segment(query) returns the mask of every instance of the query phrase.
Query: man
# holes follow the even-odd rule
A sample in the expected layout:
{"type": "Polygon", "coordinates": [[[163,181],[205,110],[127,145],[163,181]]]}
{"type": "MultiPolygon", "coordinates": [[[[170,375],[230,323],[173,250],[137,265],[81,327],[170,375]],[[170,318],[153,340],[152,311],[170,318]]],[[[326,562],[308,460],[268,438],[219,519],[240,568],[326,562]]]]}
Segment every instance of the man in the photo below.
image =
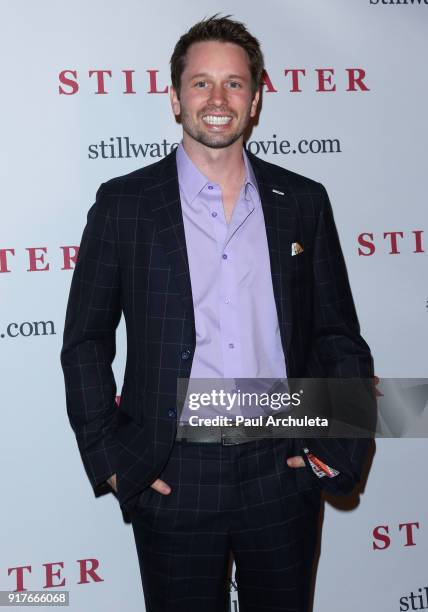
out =
{"type": "Polygon", "coordinates": [[[258,159],[243,149],[244,132],[258,109],[263,60],[258,42],[239,22],[215,16],[196,24],[178,41],[171,59],[171,102],[174,115],[182,121],[183,139],[178,149],[159,162],[102,185],[89,212],[71,288],[65,328],[62,361],[66,384],[68,413],[89,478],[96,492],[109,483],[132,520],[148,611],[218,611],[226,609],[229,552],[234,554],[241,611],[307,610],[321,488],[341,494],[350,490],[359,479],[368,444],[363,440],[250,439],[242,432],[220,430],[218,437],[177,435],[177,379],[321,377],[372,377],[372,363],[369,348],[361,337],[327,193],[321,184],[258,159]],[[111,367],[115,352],[115,332],[122,312],[127,328],[127,362],[119,410],[115,403],[116,387],[111,367]]]}

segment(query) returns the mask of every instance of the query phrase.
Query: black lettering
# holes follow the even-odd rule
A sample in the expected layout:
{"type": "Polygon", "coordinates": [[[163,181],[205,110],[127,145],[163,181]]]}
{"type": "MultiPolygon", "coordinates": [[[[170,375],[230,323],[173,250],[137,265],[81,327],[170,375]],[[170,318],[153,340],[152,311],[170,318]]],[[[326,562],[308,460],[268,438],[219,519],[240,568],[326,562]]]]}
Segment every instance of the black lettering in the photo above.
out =
{"type": "Polygon", "coordinates": [[[261,148],[265,154],[267,154],[269,150],[271,142],[269,140],[266,147],[264,141],[260,141],[259,143],[261,148]]]}
{"type": "Polygon", "coordinates": [[[107,145],[106,144],[103,139],[100,144],[101,150],[101,155],[103,159],[108,159],[108,157],[105,153],[105,149],[107,145]]]}
{"type": "Polygon", "coordinates": [[[412,591],[410,594],[410,598],[412,606],[411,610],[416,610],[419,609],[415,607],[415,595],[412,591]]]}
{"type": "Polygon", "coordinates": [[[274,149],[274,154],[277,155],[278,153],[277,141],[275,140],[277,136],[275,135],[277,134],[273,134],[273,138],[274,140],[272,141],[274,149]]]}
{"type": "Polygon", "coordinates": [[[248,143],[247,144],[247,149],[252,153],[256,155],[259,153],[260,147],[258,142],[256,141],[252,141],[248,143]]]}
{"type": "Polygon", "coordinates": [[[420,594],[417,596],[419,599],[419,606],[418,610],[422,610],[426,608],[424,607],[423,603],[422,590],[420,587],[418,590],[420,594]]]}
{"type": "Polygon", "coordinates": [[[21,324],[19,328],[20,334],[25,337],[31,336],[33,332],[33,328],[31,323],[29,322],[25,322],[21,324]],[[25,330],[28,329],[28,333],[25,333],[25,330]]]}
{"type": "Polygon", "coordinates": [[[303,145],[309,145],[309,142],[305,139],[304,139],[299,142],[298,147],[299,152],[305,154],[309,152],[309,148],[303,149],[303,145]]]}
{"type": "Polygon", "coordinates": [[[407,612],[409,609],[409,605],[407,602],[407,597],[404,596],[400,598],[400,612],[407,612]],[[407,607],[402,607],[405,606],[407,607]]]}
{"type": "Polygon", "coordinates": [[[39,329],[40,326],[42,329],[42,333],[41,335],[56,335],[56,334],[53,321],[40,321],[36,322],[33,322],[34,328],[34,335],[38,336],[39,334],[40,336],[39,329]],[[47,328],[48,324],[50,330],[49,333],[47,328]]]}
{"type": "Polygon", "coordinates": [[[149,145],[150,144],[141,145],[143,144],[135,145],[132,143],[130,143],[130,147],[133,151],[134,157],[138,157],[140,154],[140,152],[143,157],[146,157],[149,145]]]}
{"type": "Polygon", "coordinates": [[[14,334],[11,332],[11,328],[13,328],[18,329],[18,325],[15,323],[10,323],[7,328],[7,334],[11,337],[17,337],[19,334],[20,333],[14,334]]]}
{"type": "Polygon", "coordinates": [[[122,149],[122,137],[116,137],[116,139],[118,143],[118,157],[122,159],[123,158],[122,149]]]}
{"type": "Polygon", "coordinates": [[[321,149],[321,144],[319,141],[315,140],[311,140],[309,148],[310,148],[311,153],[319,153],[321,149]]]}
{"type": "Polygon", "coordinates": [[[329,153],[341,153],[340,142],[338,139],[331,140],[333,139],[324,139],[321,141],[323,145],[323,149],[322,152],[324,153],[328,152],[329,153]],[[328,144],[328,149],[327,147],[328,144]]]}
{"type": "Polygon", "coordinates": [[[286,140],[282,140],[279,144],[279,148],[282,154],[289,154],[290,152],[290,146],[291,148],[290,142],[286,140]]]}
{"type": "Polygon", "coordinates": [[[161,157],[160,146],[158,143],[152,143],[150,146],[151,149],[150,154],[151,157],[161,157]]]}
{"type": "Polygon", "coordinates": [[[167,148],[168,144],[166,140],[167,139],[163,139],[162,143],[163,149],[163,155],[166,156],[167,154],[167,148]]]}
{"type": "MultiPolygon", "coordinates": [[[[114,148],[114,144],[107,145],[110,147],[111,154],[111,158],[116,158],[114,148]]],[[[112,141],[113,143],[114,139],[112,136],[110,139],[111,143],[112,141]]]]}
{"type": "Polygon", "coordinates": [[[91,159],[97,159],[98,157],[98,149],[97,145],[93,144],[94,145],[89,145],[88,150],[88,158],[91,159]]]}

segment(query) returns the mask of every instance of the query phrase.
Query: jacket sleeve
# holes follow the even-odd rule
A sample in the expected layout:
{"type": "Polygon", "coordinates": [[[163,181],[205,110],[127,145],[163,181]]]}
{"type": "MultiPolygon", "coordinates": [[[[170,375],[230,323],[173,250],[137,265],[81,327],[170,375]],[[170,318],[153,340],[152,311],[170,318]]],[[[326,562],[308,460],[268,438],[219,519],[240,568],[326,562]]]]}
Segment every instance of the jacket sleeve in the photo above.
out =
{"type": "MultiPolygon", "coordinates": [[[[362,380],[352,381],[352,397],[341,404],[347,413],[346,420],[362,425],[368,436],[356,438],[321,438],[306,440],[309,450],[330,467],[341,472],[334,478],[322,478],[320,486],[336,494],[348,493],[360,479],[376,425],[376,411],[374,395],[371,385],[371,380],[374,376],[372,359],[369,347],[361,336],[359,325],[343,256],[333,216],[331,205],[325,188],[321,185],[321,208],[314,240],[313,261],[314,300],[313,307],[314,319],[313,323],[314,337],[310,370],[318,376],[328,379],[338,379],[349,378],[362,380]]],[[[335,387],[334,380],[330,386],[335,387]]]]}
{"type": "Polygon", "coordinates": [[[111,365],[115,355],[115,332],[121,316],[119,264],[114,220],[108,206],[104,185],[100,186],[96,196],[96,202],[89,210],[72,280],[66,314],[61,359],[65,382],[67,412],[71,426],[74,432],[85,469],[96,494],[110,487],[104,481],[116,471],[116,445],[114,437],[118,412],[115,401],[116,386],[111,365]]]}

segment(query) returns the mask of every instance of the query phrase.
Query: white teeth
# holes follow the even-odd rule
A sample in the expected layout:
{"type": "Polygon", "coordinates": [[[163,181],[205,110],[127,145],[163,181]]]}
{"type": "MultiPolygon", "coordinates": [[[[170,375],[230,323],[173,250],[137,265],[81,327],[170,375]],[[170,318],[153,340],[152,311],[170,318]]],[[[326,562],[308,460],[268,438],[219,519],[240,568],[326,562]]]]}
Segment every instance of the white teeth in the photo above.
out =
{"type": "Polygon", "coordinates": [[[229,116],[219,116],[207,115],[202,118],[204,122],[205,122],[211,125],[224,125],[230,122],[232,118],[229,116]]]}

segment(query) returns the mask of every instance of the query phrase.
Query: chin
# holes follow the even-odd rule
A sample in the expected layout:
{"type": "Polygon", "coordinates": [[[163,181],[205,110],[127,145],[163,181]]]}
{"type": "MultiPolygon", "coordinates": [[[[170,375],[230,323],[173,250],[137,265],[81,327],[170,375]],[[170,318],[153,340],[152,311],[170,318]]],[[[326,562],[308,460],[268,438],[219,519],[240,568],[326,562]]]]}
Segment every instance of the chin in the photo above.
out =
{"type": "Polygon", "coordinates": [[[223,135],[219,135],[217,136],[209,134],[200,134],[200,136],[197,140],[202,144],[208,147],[216,149],[225,148],[231,145],[239,139],[241,135],[240,133],[233,133],[235,134],[223,135]]]}

